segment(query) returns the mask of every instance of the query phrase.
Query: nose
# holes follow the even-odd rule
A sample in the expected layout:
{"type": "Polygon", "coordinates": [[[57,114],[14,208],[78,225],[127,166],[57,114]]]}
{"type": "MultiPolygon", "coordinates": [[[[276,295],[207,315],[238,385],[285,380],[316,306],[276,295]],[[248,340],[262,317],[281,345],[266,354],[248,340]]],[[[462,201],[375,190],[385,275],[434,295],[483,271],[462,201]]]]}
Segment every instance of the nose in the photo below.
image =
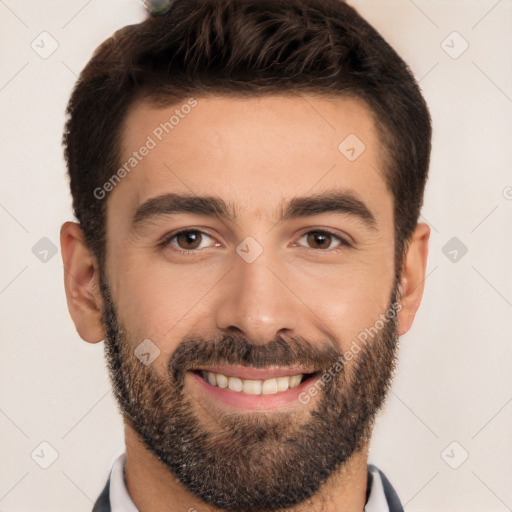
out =
{"type": "Polygon", "coordinates": [[[215,317],[218,329],[227,332],[235,330],[242,333],[255,345],[263,345],[270,342],[277,336],[293,336],[298,326],[303,307],[301,302],[294,294],[289,283],[291,279],[290,272],[286,272],[282,264],[276,263],[276,259],[270,259],[265,251],[251,264],[236,255],[234,265],[223,281],[222,292],[219,296],[215,310],[215,317]]]}

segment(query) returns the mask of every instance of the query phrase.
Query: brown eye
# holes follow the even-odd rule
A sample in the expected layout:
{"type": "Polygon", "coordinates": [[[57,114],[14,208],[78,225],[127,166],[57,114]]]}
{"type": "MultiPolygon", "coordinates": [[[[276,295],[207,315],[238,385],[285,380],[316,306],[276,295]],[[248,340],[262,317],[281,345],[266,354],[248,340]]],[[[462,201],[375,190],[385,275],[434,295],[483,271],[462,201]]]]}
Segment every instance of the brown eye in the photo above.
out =
{"type": "Polygon", "coordinates": [[[327,231],[315,230],[307,233],[300,238],[305,238],[308,246],[313,249],[327,250],[332,249],[339,246],[348,246],[349,244],[344,240],[338,236],[331,233],[327,231]],[[331,245],[333,241],[339,242],[332,248],[331,245]]]}
{"type": "Polygon", "coordinates": [[[329,247],[331,240],[331,236],[320,232],[312,232],[307,235],[307,241],[311,244],[318,246],[313,248],[318,248],[325,249],[329,247]]]}
{"type": "Polygon", "coordinates": [[[202,241],[212,238],[207,234],[198,230],[183,230],[168,237],[163,243],[164,246],[169,246],[176,251],[185,253],[190,252],[199,252],[197,251],[205,246],[201,247],[202,241]]]}
{"type": "Polygon", "coordinates": [[[200,245],[201,237],[201,233],[194,231],[190,231],[186,232],[182,232],[176,235],[177,242],[180,247],[187,250],[192,249],[196,249],[200,245]]]}

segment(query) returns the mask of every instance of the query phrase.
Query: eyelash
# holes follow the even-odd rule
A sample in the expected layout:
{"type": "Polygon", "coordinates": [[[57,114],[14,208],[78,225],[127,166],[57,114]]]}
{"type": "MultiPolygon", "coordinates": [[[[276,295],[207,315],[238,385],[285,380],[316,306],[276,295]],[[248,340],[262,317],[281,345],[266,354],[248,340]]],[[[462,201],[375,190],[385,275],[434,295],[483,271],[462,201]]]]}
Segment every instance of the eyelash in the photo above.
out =
{"type": "MultiPolygon", "coordinates": [[[[185,233],[198,233],[202,235],[205,235],[213,239],[213,237],[206,232],[196,229],[184,229],[179,231],[172,233],[165,237],[159,245],[162,248],[171,247],[173,251],[183,255],[200,253],[201,249],[185,250],[176,248],[169,243],[179,235],[185,233]]],[[[352,245],[347,241],[329,230],[323,229],[313,229],[301,235],[299,239],[311,233],[326,234],[333,238],[337,239],[340,243],[335,248],[329,249],[322,249],[306,248],[313,251],[328,252],[334,252],[352,247],[352,245]]]]}

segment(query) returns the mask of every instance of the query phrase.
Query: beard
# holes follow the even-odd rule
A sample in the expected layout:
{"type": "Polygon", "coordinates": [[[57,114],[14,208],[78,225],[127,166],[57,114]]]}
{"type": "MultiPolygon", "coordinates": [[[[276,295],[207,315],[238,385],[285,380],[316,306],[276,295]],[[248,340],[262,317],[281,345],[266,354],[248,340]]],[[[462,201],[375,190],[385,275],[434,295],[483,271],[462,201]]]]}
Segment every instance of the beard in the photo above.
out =
{"type": "MultiPolygon", "coordinates": [[[[265,345],[254,345],[241,334],[221,334],[208,339],[197,336],[184,337],[165,366],[165,375],[160,375],[153,366],[145,366],[133,353],[140,340],[131,339],[119,321],[108,285],[101,275],[100,286],[104,301],[103,320],[106,328],[105,355],[113,389],[121,414],[150,452],[158,458],[189,492],[209,504],[221,509],[252,512],[271,511],[295,506],[314,496],[325,481],[342,468],[348,459],[368,443],[377,413],[383,405],[395,370],[398,341],[396,314],[389,318],[371,341],[360,348],[350,364],[346,363],[337,343],[312,344],[300,337],[285,339],[277,337],[265,345]],[[217,364],[228,364],[258,367],[298,365],[318,369],[317,379],[330,371],[332,378],[320,386],[315,400],[307,408],[303,401],[291,410],[247,410],[231,412],[222,409],[213,414],[202,407],[189,393],[184,381],[188,370],[217,364]]],[[[398,286],[395,279],[388,310],[397,307],[398,286]]]]}

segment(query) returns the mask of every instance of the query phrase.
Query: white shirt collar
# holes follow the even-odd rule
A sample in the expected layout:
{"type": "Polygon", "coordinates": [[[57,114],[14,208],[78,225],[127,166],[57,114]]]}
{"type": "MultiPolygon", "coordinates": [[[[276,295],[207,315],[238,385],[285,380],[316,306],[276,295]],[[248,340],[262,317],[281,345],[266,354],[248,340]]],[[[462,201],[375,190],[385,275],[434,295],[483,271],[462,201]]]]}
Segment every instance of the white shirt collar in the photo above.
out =
{"type": "MultiPolygon", "coordinates": [[[[123,453],[115,461],[112,468],[110,478],[110,496],[111,512],[139,512],[129,495],[126,486],[124,476],[124,467],[127,454],[123,453]]],[[[377,469],[373,468],[371,472],[373,479],[367,503],[363,512],[388,512],[389,509],[385,495],[382,481],[377,469]]]]}
{"type": "Polygon", "coordinates": [[[124,453],[115,460],[111,471],[109,491],[110,497],[111,512],[139,512],[129,495],[126,486],[124,476],[124,467],[126,458],[126,454],[124,453]]]}
{"type": "Polygon", "coordinates": [[[384,491],[382,480],[378,471],[376,467],[372,467],[370,471],[372,475],[372,483],[369,496],[366,504],[363,512],[389,512],[389,507],[385,496],[384,491]]]}

